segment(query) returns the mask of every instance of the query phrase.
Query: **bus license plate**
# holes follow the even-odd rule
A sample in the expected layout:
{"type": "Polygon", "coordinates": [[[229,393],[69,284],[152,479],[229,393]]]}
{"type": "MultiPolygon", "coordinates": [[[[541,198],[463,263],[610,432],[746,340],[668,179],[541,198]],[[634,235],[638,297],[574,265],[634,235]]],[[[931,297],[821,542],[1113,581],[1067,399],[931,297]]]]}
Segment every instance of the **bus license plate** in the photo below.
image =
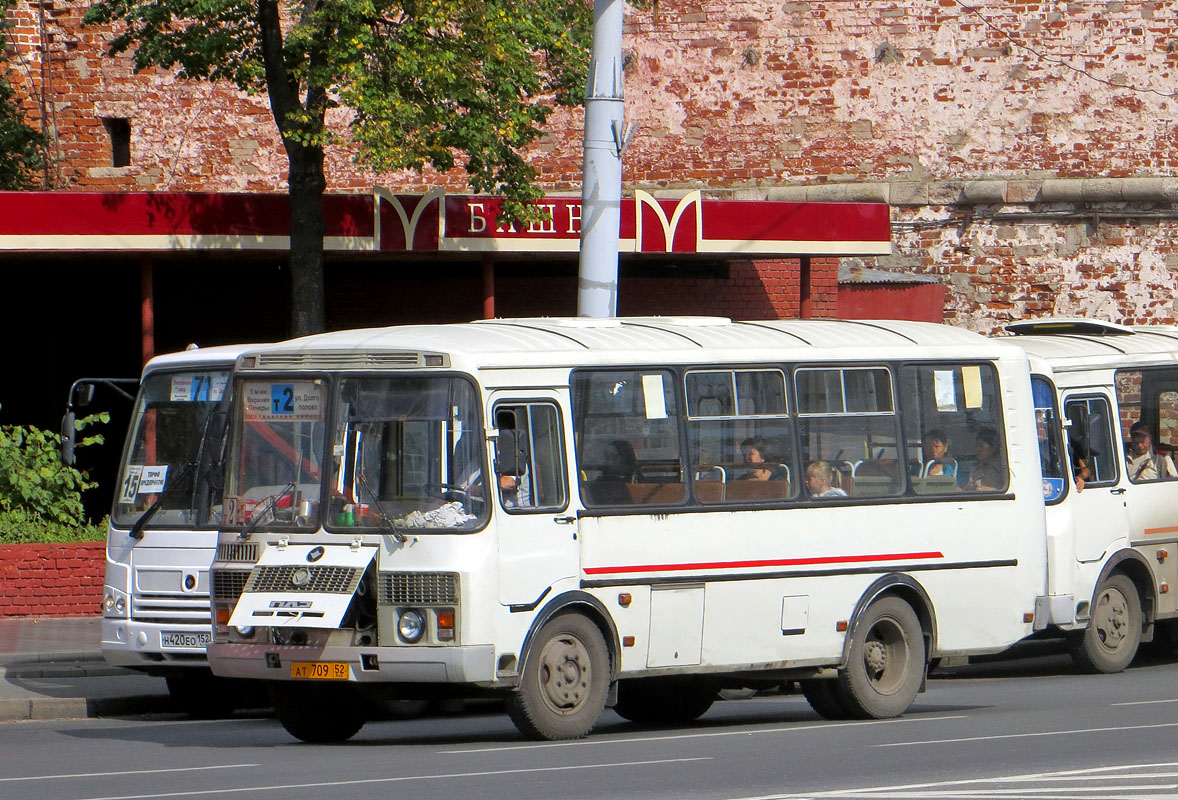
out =
{"type": "Polygon", "coordinates": [[[167,648],[206,648],[212,644],[212,634],[207,632],[161,631],[161,646],[167,648]]]}
{"type": "Polygon", "coordinates": [[[291,662],[291,679],[347,680],[350,678],[350,668],[348,662],[291,662]]]}

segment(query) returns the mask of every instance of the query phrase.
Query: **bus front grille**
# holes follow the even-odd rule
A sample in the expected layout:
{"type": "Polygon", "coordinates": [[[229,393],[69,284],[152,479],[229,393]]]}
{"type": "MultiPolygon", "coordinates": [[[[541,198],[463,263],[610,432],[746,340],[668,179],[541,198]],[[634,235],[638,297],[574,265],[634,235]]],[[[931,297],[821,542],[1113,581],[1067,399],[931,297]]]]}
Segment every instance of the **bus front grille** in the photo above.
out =
{"type": "Polygon", "coordinates": [[[247,570],[236,570],[214,569],[212,573],[213,597],[216,601],[224,601],[235,602],[239,599],[250,574],[247,570]]]}
{"type": "Polygon", "coordinates": [[[245,592],[304,592],[350,594],[354,592],[364,572],[351,567],[329,566],[308,566],[278,565],[276,566],[260,566],[253,570],[245,587],[245,592]]]}
{"type": "Polygon", "coordinates": [[[217,561],[256,563],[258,556],[258,545],[254,543],[219,543],[216,557],[217,561]]]}
{"type": "Polygon", "coordinates": [[[457,573],[439,572],[401,572],[385,573],[379,573],[378,600],[379,605],[457,604],[459,600],[459,582],[457,573]]]}
{"type": "Polygon", "coordinates": [[[131,619],[137,622],[159,624],[183,624],[188,625],[209,624],[211,620],[211,611],[210,598],[206,595],[145,595],[140,593],[133,596],[131,607],[131,619]]]}

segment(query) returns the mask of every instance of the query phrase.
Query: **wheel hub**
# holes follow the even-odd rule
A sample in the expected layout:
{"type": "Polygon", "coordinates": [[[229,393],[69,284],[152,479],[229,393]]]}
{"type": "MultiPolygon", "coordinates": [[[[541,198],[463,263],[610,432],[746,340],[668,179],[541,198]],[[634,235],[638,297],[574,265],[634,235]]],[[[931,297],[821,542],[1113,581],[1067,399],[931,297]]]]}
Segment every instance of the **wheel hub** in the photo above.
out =
{"type": "Polygon", "coordinates": [[[864,660],[868,673],[877,675],[881,673],[886,669],[888,661],[888,654],[887,649],[883,643],[877,641],[867,642],[864,651],[864,660]]]}
{"type": "Polygon", "coordinates": [[[590,659],[585,646],[576,637],[569,636],[551,641],[542,651],[540,680],[546,702],[555,709],[562,711],[575,711],[583,702],[591,686],[590,659]]]}

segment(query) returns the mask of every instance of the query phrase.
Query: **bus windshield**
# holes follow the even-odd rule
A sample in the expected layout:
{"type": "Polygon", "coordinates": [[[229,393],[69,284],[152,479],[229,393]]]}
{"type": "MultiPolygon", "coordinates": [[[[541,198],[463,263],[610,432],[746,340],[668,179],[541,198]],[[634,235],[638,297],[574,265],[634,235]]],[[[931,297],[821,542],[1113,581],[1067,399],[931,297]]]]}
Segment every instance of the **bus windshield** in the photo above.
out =
{"type": "Polygon", "coordinates": [[[476,392],[468,381],[455,377],[355,377],[340,381],[333,433],[333,468],[327,527],[348,528],[471,530],[481,527],[486,511],[483,443],[476,392]]]}
{"type": "Polygon", "coordinates": [[[112,514],[113,525],[132,526],[143,517],[146,528],[212,528],[219,523],[220,490],[210,461],[214,448],[207,446],[206,438],[215,427],[212,423],[224,398],[228,379],[228,370],[162,372],[149,375],[141,386],[133,415],[112,514]],[[145,519],[143,515],[158,504],[159,508],[145,519]]]}

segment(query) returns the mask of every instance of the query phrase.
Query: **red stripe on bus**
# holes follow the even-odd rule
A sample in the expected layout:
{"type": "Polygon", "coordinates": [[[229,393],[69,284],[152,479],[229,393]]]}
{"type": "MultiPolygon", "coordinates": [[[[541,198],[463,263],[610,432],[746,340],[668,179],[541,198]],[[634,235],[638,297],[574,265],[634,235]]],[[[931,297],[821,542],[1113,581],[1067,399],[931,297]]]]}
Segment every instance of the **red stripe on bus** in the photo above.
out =
{"type": "Polygon", "coordinates": [[[1172,533],[1178,532],[1178,526],[1168,526],[1170,527],[1150,528],[1144,529],[1144,535],[1148,536],[1153,535],[1172,533]]]}
{"type": "Polygon", "coordinates": [[[807,558],[743,561],[689,563],[683,564],[639,565],[605,567],[588,567],[584,571],[588,574],[685,571],[690,570],[798,566],[886,561],[921,560],[943,558],[943,553],[935,551],[925,552],[813,557],[807,558]]]}

